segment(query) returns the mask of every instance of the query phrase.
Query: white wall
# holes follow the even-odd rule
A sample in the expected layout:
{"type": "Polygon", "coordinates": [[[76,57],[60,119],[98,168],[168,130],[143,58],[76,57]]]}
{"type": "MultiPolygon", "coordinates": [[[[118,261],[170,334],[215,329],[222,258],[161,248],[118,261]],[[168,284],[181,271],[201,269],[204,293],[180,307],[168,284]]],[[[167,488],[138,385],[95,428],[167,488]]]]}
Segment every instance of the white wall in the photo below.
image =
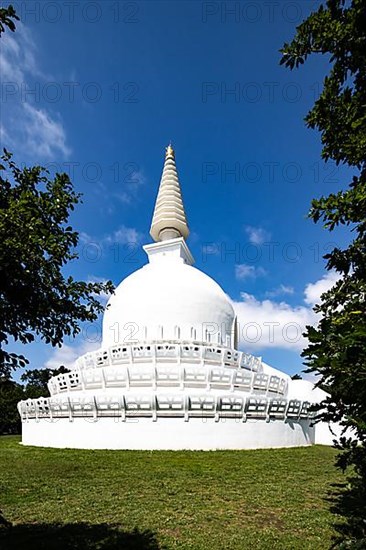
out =
{"type": "Polygon", "coordinates": [[[129,419],[123,423],[120,418],[99,418],[95,423],[92,419],[76,418],[71,422],[67,419],[60,419],[52,422],[46,419],[25,421],[22,426],[23,431],[22,444],[48,447],[97,449],[188,450],[249,449],[303,446],[312,444],[315,440],[314,428],[309,426],[309,420],[302,420],[297,422],[277,420],[249,420],[245,422],[233,419],[223,419],[216,423],[213,419],[192,418],[186,423],[183,418],[161,418],[155,423],[149,418],[129,419]]]}

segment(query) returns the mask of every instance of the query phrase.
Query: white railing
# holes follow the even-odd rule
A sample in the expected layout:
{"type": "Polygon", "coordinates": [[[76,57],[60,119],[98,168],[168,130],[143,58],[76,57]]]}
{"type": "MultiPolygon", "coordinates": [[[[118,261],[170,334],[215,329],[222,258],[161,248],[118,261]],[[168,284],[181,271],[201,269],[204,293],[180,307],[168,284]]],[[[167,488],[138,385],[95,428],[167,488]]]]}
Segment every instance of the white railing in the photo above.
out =
{"type": "Polygon", "coordinates": [[[123,394],[114,396],[104,395],[81,397],[66,397],[61,396],[48,398],[30,399],[18,403],[18,409],[23,422],[32,419],[40,420],[47,419],[52,421],[63,418],[67,418],[71,421],[75,418],[83,418],[94,421],[102,417],[120,418],[123,422],[127,417],[150,417],[153,421],[165,416],[174,417],[182,417],[187,421],[194,417],[208,418],[213,417],[217,422],[222,418],[233,418],[244,422],[249,418],[271,420],[298,420],[311,418],[315,415],[310,409],[311,405],[308,401],[288,400],[284,398],[249,397],[233,395],[219,396],[205,394],[188,396],[183,394],[158,394],[154,395],[140,394],[123,394]]]}
{"type": "Polygon", "coordinates": [[[255,372],[240,368],[232,369],[225,367],[218,367],[211,365],[169,365],[165,364],[147,365],[140,365],[104,367],[74,371],[51,378],[48,384],[51,395],[76,391],[93,390],[103,390],[107,388],[123,388],[128,389],[136,387],[146,387],[154,389],[161,387],[176,387],[182,390],[186,388],[225,389],[231,391],[244,391],[259,394],[285,395],[287,388],[287,380],[278,376],[266,374],[262,372],[255,372]]]}
{"type": "Polygon", "coordinates": [[[262,370],[261,358],[250,355],[246,353],[216,345],[204,345],[201,343],[179,343],[171,341],[156,343],[126,344],[119,344],[111,347],[86,354],[78,359],[75,364],[78,370],[127,364],[160,363],[191,363],[205,365],[213,364],[226,367],[242,368],[257,372],[262,370]]]}

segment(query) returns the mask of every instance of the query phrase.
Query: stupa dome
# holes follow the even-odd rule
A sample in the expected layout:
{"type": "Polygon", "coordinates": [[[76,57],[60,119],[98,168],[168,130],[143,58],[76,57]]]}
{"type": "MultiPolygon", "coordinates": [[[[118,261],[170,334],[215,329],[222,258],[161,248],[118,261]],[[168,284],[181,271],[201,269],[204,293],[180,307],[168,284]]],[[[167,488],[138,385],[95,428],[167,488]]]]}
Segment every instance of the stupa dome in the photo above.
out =
{"type": "Polygon", "coordinates": [[[121,282],[110,299],[103,321],[103,347],[108,347],[118,343],[127,343],[160,340],[164,339],[182,341],[212,342],[229,346],[233,346],[235,314],[230,300],[218,284],[209,276],[188,264],[188,259],[178,253],[184,251],[184,239],[174,239],[156,244],[145,248],[149,256],[150,263],[135,272],[121,282]]]}

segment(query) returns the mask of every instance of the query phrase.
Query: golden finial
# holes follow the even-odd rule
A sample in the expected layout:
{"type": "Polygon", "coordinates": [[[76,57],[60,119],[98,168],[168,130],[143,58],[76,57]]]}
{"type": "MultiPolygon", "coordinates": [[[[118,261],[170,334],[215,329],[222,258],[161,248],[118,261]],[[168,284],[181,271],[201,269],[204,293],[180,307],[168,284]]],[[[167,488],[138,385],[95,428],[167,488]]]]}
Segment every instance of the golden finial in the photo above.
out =
{"type": "Polygon", "coordinates": [[[174,150],[172,146],[171,142],[170,142],[166,149],[166,153],[165,157],[167,158],[169,156],[173,156],[171,157],[175,158],[175,155],[174,150]]]}

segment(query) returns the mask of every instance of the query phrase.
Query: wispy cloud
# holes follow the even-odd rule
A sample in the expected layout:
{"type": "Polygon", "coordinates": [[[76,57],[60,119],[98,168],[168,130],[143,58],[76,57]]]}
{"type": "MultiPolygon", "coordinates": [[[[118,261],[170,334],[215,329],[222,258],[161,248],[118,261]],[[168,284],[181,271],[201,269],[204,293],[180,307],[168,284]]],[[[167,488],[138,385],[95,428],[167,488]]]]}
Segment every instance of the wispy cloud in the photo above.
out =
{"type": "Polygon", "coordinates": [[[217,256],[221,254],[220,246],[218,243],[210,242],[211,243],[206,243],[202,245],[202,249],[201,255],[204,260],[205,260],[210,256],[217,256]]]}
{"type": "Polygon", "coordinates": [[[143,236],[137,229],[128,227],[121,225],[118,229],[111,234],[105,236],[103,240],[108,244],[115,243],[123,244],[136,243],[141,243],[143,236]]]}
{"type": "Polygon", "coordinates": [[[42,98],[41,90],[48,81],[54,82],[54,78],[43,72],[37,60],[37,46],[29,30],[19,22],[17,32],[13,34],[7,33],[1,38],[0,61],[0,73],[2,78],[3,102],[8,105],[8,109],[3,109],[1,139],[2,145],[25,157],[31,156],[34,162],[42,162],[58,156],[68,158],[71,153],[71,149],[67,142],[66,133],[60,113],[40,105],[42,98]]]}
{"type": "Polygon", "coordinates": [[[248,237],[250,243],[256,245],[260,245],[270,240],[271,238],[271,234],[264,229],[260,227],[248,226],[245,227],[245,232],[247,233],[248,237]]]}
{"type": "Polygon", "coordinates": [[[17,138],[21,137],[24,145],[30,153],[41,156],[41,158],[48,159],[52,158],[55,152],[60,152],[66,159],[71,154],[71,150],[67,144],[66,135],[60,115],[56,114],[53,119],[50,113],[42,109],[38,109],[27,103],[23,104],[24,117],[22,122],[23,127],[18,129],[17,134],[17,138]]]}
{"type": "Polygon", "coordinates": [[[280,286],[270,291],[267,291],[266,294],[267,297],[277,297],[283,295],[290,295],[294,294],[294,288],[291,286],[289,286],[282,284],[280,286]]]}
{"type": "Polygon", "coordinates": [[[113,244],[128,245],[134,245],[141,244],[144,237],[144,234],[140,232],[135,228],[125,226],[121,225],[118,229],[110,233],[99,236],[93,236],[85,232],[80,232],[79,236],[81,245],[84,245],[93,243],[94,244],[102,247],[109,246],[113,244]]]}
{"type": "Polygon", "coordinates": [[[244,264],[238,264],[236,265],[235,266],[235,275],[236,279],[242,281],[249,278],[255,278],[266,275],[266,271],[261,267],[257,267],[252,265],[244,264]]]}
{"type": "Polygon", "coordinates": [[[112,195],[123,203],[129,204],[138,197],[142,187],[146,184],[147,179],[142,169],[137,168],[131,171],[127,170],[127,174],[123,181],[122,189],[114,193],[112,195]]]}

